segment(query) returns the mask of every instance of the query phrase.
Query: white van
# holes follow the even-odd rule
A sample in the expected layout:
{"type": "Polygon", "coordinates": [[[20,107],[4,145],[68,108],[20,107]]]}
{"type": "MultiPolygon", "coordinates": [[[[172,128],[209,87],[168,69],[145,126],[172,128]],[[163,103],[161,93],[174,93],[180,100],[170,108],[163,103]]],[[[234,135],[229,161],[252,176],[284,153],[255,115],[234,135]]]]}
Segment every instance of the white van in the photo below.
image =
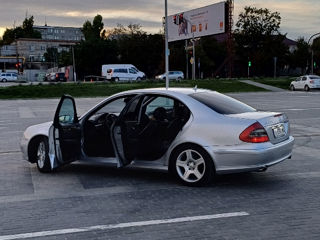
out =
{"type": "Polygon", "coordinates": [[[108,80],[115,81],[130,81],[141,80],[146,78],[145,74],[137,69],[134,65],[130,64],[109,64],[105,65],[102,65],[102,74],[100,74],[108,80]]]}

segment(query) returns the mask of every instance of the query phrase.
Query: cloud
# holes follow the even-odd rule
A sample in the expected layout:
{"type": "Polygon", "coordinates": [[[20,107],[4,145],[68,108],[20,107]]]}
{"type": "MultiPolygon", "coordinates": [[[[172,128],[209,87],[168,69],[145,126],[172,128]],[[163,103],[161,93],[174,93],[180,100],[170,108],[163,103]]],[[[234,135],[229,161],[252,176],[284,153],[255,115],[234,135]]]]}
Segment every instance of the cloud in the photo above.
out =
{"type": "MultiPolygon", "coordinates": [[[[12,27],[15,21],[17,26],[21,24],[27,13],[34,16],[36,25],[44,25],[45,21],[50,25],[57,26],[68,26],[81,27],[85,20],[92,20],[95,15],[100,14],[103,16],[105,26],[109,28],[115,27],[117,23],[125,25],[132,23],[138,23],[142,25],[144,30],[150,32],[158,32],[161,28],[162,24],[161,22],[164,15],[164,0],[137,0],[133,1],[123,0],[66,0],[0,0],[0,28],[12,27]]],[[[260,8],[268,8],[272,11],[276,11],[280,12],[282,19],[281,30],[285,33],[287,30],[289,36],[295,38],[302,35],[308,36],[319,30],[318,29],[319,24],[318,15],[320,11],[320,6],[317,0],[295,0],[291,1],[287,0],[237,0],[235,3],[235,22],[237,21],[237,17],[246,5],[251,5],[260,8]]],[[[168,0],[168,15],[212,4],[221,1],[203,0],[168,0]]]]}

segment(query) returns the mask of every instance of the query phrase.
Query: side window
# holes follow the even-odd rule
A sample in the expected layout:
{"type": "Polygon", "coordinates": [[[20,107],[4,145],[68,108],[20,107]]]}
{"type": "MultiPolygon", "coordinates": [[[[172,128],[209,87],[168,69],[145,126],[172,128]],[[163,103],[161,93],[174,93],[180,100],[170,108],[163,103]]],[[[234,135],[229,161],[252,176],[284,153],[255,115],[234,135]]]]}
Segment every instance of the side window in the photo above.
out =
{"type": "Polygon", "coordinates": [[[73,102],[71,99],[67,98],[63,101],[63,102],[60,109],[59,114],[59,123],[62,124],[71,124],[74,122],[74,118],[75,114],[73,102]]]}
{"type": "Polygon", "coordinates": [[[120,69],[120,72],[123,73],[128,73],[128,70],[126,69],[120,69]]]}
{"type": "Polygon", "coordinates": [[[125,121],[138,121],[139,112],[139,108],[141,100],[141,97],[139,97],[132,101],[131,104],[129,108],[126,112],[123,119],[125,121]]]}
{"type": "Polygon", "coordinates": [[[122,97],[114,100],[108,103],[103,107],[97,111],[94,115],[99,115],[105,113],[111,113],[117,115],[119,115],[126,105],[128,101],[129,102],[132,97],[131,96],[129,97],[122,97]]]}
{"type": "Polygon", "coordinates": [[[302,80],[303,81],[307,80],[307,78],[305,77],[303,77],[302,80]]]}
{"type": "Polygon", "coordinates": [[[160,107],[164,108],[168,114],[172,113],[174,108],[174,100],[170,98],[160,96],[156,98],[149,103],[148,104],[146,108],[145,114],[150,117],[151,116],[152,116],[155,110],[156,109],[160,107]]]}
{"type": "Polygon", "coordinates": [[[114,69],[114,73],[118,73],[122,71],[119,71],[122,69],[114,69]]]}
{"type": "Polygon", "coordinates": [[[129,73],[133,74],[137,74],[136,73],[131,67],[129,70],[129,73]]]}

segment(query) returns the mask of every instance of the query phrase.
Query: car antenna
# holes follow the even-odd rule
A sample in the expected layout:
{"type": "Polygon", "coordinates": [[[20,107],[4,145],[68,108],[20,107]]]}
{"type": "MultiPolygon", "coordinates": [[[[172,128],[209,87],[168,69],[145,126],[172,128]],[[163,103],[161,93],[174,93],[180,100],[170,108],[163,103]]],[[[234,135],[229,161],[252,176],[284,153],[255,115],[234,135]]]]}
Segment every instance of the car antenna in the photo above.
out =
{"type": "Polygon", "coordinates": [[[196,93],[197,90],[197,86],[196,84],[194,88],[193,88],[196,93]]]}

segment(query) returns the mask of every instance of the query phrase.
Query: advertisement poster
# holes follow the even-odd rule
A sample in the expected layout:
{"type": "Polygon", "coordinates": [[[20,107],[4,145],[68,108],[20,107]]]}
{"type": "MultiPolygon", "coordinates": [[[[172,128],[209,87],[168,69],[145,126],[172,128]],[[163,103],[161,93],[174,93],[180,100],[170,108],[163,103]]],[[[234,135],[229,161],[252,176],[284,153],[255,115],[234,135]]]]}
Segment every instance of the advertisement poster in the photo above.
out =
{"type": "Polygon", "coordinates": [[[221,2],[219,3],[200,8],[189,11],[179,13],[174,15],[168,16],[168,41],[170,42],[174,41],[200,37],[205,36],[223,33],[225,32],[225,2],[221,2]]]}

